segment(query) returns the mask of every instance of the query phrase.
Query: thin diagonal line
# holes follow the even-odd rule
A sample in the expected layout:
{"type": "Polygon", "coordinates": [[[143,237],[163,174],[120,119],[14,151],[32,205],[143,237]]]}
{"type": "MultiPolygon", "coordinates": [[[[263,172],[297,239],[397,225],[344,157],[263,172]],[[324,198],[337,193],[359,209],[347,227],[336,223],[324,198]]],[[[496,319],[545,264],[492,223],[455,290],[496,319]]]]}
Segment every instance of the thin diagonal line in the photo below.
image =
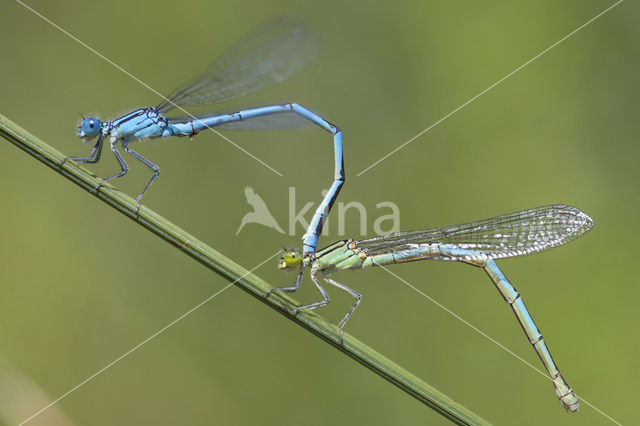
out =
{"type": "Polygon", "coordinates": [[[550,46],[542,51],[532,58],[482,91],[429,126],[387,154],[357,174],[359,176],[366,172],[416,139],[472,102],[510,77],[567,39],[621,3],[624,0],[620,0],[609,7],[585,23],[550,46]]]}
{"type": "MultiPolygon", "coordinates": [[[[169,102],[190,117],[195,120],[198,118],[187,111],[167,98],[159,92],[114,62],[67,31],[20,0],[14,0],[18,3],[60,31],[90,51],[128,76],[133,79],[141,85],[160,97],[164,100],[169,102]]],[[[205,126],[210,130],[241,151],[252,158],[278,175],[282,177],[284,175],[272,167],[234,142],[212,127],[205,126]]]]}
{"type": "Polygon", "coordinates": [[[79,388],[87,383],[106,370],[144,345],[157,336],[162,333],[193,312],[226,290],[238,281],[257,269],[282,252],[278,251],[263,261],[243,275],[190,309],[136,345],[129,350],[112,361],[102,368],[91,375],[81,382],[64,393],[56,399],[39,410],[26,419],[21,422],[18,426],[22,426],[79,388]]]}
{"type": "MultiPolygon", "coordinates": [[[[378,265],[392,276],[399,280],[410,288],[442,309],[496,345],[505,351],[549,380],[552,380],[547,374],[527,361],[523,358],[472,324],[422,291],[405,280],[391,271],[383,265],[378,265]]],[[[574,392],[581,402],[583,402],[611,421],[621,426],[621,423],[620,423],[574,392]]]]}

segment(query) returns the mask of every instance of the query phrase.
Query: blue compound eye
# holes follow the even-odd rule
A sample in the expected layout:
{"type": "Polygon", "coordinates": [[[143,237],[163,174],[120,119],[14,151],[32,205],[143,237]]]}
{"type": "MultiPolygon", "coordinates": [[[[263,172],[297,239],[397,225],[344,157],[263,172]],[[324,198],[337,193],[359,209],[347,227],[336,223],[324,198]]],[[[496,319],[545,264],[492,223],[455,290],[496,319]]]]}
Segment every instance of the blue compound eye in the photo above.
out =
{"type": "Polygon", "coordinates": [[[98,136],[101,130],[101,121],[96,118],[85,118],[82,123],[78,130],[78,137],[87,137],[92,138],[98,136]]]}

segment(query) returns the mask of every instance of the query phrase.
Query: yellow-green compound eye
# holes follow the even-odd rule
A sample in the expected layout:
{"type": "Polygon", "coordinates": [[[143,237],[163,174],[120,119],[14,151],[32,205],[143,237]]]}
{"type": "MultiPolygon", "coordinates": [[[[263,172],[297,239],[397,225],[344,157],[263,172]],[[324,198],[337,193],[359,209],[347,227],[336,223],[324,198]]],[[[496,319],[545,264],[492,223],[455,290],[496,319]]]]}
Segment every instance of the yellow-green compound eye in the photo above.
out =
{"type": "Polygon", "coordinates": [[[286,251],[282,259],[284,264],[287,267],[294,267],[300,264],[302,257],[300,251],[296,250],[290,250],[286,251]]]}

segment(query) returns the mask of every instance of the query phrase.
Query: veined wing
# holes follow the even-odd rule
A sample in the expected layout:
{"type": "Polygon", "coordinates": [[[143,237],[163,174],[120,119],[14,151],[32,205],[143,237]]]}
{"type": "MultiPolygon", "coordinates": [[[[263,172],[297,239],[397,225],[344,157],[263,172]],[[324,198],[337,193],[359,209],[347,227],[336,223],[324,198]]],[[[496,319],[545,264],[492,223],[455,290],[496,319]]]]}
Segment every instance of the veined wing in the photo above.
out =
{"type": "Polygon", "coordinates": [[[315,58],[319,50],[320,44],[300,23],[290,18],[279,17],[264,24],[215,61],[204,73],[176,90],[156,108],[163,114],[180,105],[202,105],[234,99],[276,84],[292,76],[315,58]]]}
{"type": "Polygon", "coordinates": [[[357,245],[366,251],[368,255],[414,249],[427,244],[444,244],[484,254],[488,259],[507,258],[540,251],[567,243],[588,231],[593,225],[593,220],[577,208],[565,205],[552,205],[531,209],[473,222],[430,230],[408,231],[357,241],[357,245]]]}

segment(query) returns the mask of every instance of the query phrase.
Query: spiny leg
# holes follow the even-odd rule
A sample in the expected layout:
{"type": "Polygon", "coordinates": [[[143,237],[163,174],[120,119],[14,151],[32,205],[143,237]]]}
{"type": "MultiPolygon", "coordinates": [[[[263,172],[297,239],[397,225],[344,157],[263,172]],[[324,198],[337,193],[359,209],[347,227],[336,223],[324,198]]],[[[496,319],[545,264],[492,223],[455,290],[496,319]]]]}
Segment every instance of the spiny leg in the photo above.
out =
{"type": "Polygon", "coordinates": [[[102,180],[98,184],[91,192],[97,191],[100,186],[106,182],[110,180],[124,176],[129,170],[127,165],[119,151],[117,149],[116,145],[119,140],[117,139],[110,142],[110,146],[115,156],[118,161],[121,168],[121,172],[109,177],[102,180]]]}
{"type": "Polygon", "coordinates": [[[291,313],[295,313],[302,309],[307,309],[311,310],[328,305],[330,302],[330,298],[327,292],[322,286],[319,281],[317,277],[313,275],[311,275],[312,280],[322,295],[323,299],[324,300],[316,302],[306,305],[300,306],[294,309],[291,313]]]}
{"type": "Polygon", "coordinates": [[[158,178],[160,171],[158,166],[130,148],[127,141],[123,141],[122,144],[123,149],[128,153],[149,167],[155,173],[152,177],[148,182],[142,191],[136,199],[137,205],[137,212],[140,207],[140,201],[142,197],[146,191],[154,181],[158,178]]]}
{"type": "Polygon", "coordinates": [[[338,323],[337,325],[340,330],[340,341],[342,344],[343,336],[343,329],[346,323],[354,311],[362,301],[362,295],[356,291],[332,279],[328,278],[323,278],[325,282],[343,291],[353,297],[356,301],[349,311],[346,314],[338,323]]]}
{"type": "Polygon", "coordinates": [[[579,408],[579,401],[569,385],[560,372],[550,353],[548,348],[543,339],[542,335],[535,324],[522,299],[519,294],[493,260],[490,259],[485,261],[472,261],[464,262],[483,268],[505,300],[511,307],[524,332],[544,365],[553,382],[556,394],[564,408],[575,413],[579,408]]]}
{"type": "Polygon", "coordinates": [[[264,295],[264,297],[268,297],[269,294],[275,291],[290,292],[294,292],[298,290],[301,284],[303,277],[303,266],[301,265],[294,285],[289,287],[285,287],[273,288],[267,291],[264,295]]]}
{"type": "Polygon", "coordinates": [[[68,160],[72,160],[81,163],[97,163],[100,158],[102,150],[104,138],[104,134],[101,133],[98,138],[96,143],[87,157],[66,157],[57,164],[61,165],[68,160]]]}

